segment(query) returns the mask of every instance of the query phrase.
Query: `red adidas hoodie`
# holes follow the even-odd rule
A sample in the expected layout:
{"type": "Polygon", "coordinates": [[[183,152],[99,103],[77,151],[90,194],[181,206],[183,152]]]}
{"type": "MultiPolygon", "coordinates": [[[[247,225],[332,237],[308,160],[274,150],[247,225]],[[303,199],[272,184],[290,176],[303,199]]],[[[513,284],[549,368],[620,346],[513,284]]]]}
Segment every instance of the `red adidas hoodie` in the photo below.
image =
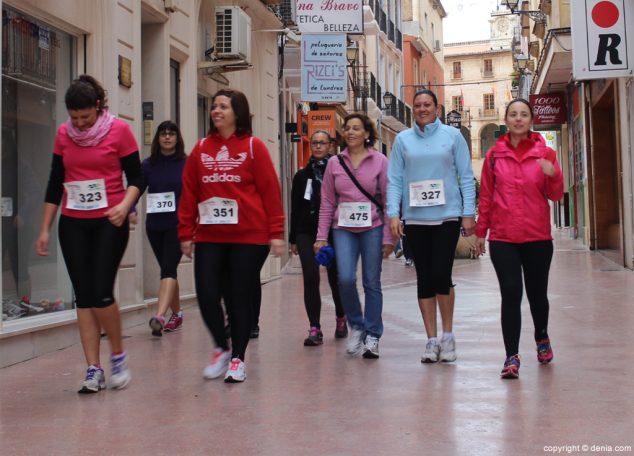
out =
{"type": "Polygon", "coordinates": [[[563,197],[563,175],[556,158],[556,152],[547,146],[543,138],[539,133],[531,132],[528,138],[521,141],[515,149],[511,144],[509,134],[502,135],[487,153],[483,164],[479,200],[477,225],[475,232],[478,237],[483,238],[489,233],[489,240],[513,243],[521,243],[545,240],[552,240],[550,218],[550,208],[548,200],[557,201],[563,197]],[[552,162],[555,168],[555,174],[551,177],[545,176],[536,159],[546,159],[552,162]]]}
{"type": "Polygon", "coordinates": [[[183,185],[178,212],[178,236],[181,242],[191,240],[198,242],[254,244],[268,244],[273,239],[283,239],[284,225],[284,215],[281,198],[280,184],[269,153],[264,143],[256,137],[246,135],[234,136],[225,139],[215,132],[198,142],[187,159],[183,173],[183,185]],[[215,197],[234,200],[237,204],[237,224],[204,224],[200,221],[198,204],[215,197]]]}

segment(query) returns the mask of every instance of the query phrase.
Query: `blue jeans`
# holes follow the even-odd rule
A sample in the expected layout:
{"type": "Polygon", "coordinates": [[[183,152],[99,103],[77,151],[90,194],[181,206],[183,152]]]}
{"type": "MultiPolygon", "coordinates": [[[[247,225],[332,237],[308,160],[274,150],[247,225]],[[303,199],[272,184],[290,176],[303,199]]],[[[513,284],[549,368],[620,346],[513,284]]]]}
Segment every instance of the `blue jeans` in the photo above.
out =
{"type": "Polygon", "coordinates": [[[350,326],[354,329],[363,331],[369,335],[380,338],[383,332],[382,313],[383,300],[381,286],[382,249],[383,225],[366,231],[356,233],[341,229],[333,229],[333,238],[338,271],[340,293],[343,306],[350,326]],[[362,266],[362,279],[365,296],[365,316],[362,308],[356,285],[356,273],[359,256],[361,256],[362,266]]]}

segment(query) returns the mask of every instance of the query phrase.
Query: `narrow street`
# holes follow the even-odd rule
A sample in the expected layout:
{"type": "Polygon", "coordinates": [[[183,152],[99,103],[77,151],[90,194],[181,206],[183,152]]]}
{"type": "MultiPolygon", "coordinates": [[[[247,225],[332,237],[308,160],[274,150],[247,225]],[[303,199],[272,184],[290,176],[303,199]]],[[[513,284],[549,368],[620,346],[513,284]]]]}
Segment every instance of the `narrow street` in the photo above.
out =
{"type": "Polygon", "coordinates": [[[630,360],[633,343],[631,311],[634,276],[599,254],[587,251],[561,231],[557,236],[550,288],[551,315],[550,332],[556,357],[550,366],[539,365],[535,358],[530,312],[524,305],[520,380],[502,381],[498,376],[504,356],[499,320],[499,296],[495,274],[488,256],[478,260],[457,260],[454,271],[457,299],[455,314],[458,361],[448,365],[422,365],[419,360],[426,340],[415,298],[415,274],[400,258],[384,261],[384,331],[379,360],[350,359],[345,356],[345,341],[334,341],[334,307],[326,294],[322,314],[325,342],[320,348],[301,345],[308,329],[301,298],[302,284],[295,258],[281,279],[264,285],[260,339],[251,342],[247,354],[247,382],[233,385],[203,380],[201,373],[210,353],[210,340],[193,302],[187,307],[184,331],[154,338],[145,324],[125,330],[134,381],[123,391],[103,391],[95,395],[77,395],[84,368],[78,345],[0,370],[0,436],[3,454],[159,455],[163,454],[256,455],[437,455],[543,454],[563,445],[634,445],[631,426],[634,421],[634,368],[630,360]]]}

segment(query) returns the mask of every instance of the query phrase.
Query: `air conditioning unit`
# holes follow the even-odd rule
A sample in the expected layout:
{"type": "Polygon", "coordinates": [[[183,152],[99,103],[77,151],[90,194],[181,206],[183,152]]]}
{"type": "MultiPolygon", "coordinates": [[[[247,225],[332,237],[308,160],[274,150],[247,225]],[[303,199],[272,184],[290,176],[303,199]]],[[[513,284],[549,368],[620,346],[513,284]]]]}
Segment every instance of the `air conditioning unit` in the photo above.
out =
{"type": "Polygon", "coordinates": [[[239,59],[250,60],[251,40],[251,21],[249,16],[238,6],[226,6],[222,7],[216,7],[215,11],[216,21],[215,20],[216,28],[215,55],[218,59],[239,59]]]}
{"type": "Polygon", "coordinates": [[[440,40],[435,40],[434,52],[439,52],[441,49],[440,40]]]}

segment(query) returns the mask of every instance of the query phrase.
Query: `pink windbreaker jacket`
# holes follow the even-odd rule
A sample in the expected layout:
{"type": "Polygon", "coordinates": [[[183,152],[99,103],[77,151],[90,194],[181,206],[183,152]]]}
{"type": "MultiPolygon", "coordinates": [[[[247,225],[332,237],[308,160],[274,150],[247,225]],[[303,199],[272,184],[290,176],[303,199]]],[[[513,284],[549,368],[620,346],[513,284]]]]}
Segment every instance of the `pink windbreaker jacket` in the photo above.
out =
{"type": "Polygon", "coordinates": [[[540,134],[531,131],[528,139],[521,141],[515,150],[511,144],[508,134],[502,135],[487,153],[484,162],[482,171],[476,231],[477,236],[484,239],[489,231],[489,240],[516,243],[521,243],[544,240],[552,240],[549,204],[548,200],[557,201],[563,197],[563,176],[554,150],[548,147],[540,134]],[[537,161],[540,157],[552,162],[555,168],[555,174],[551,177],[546,176],[537,161]]]}

